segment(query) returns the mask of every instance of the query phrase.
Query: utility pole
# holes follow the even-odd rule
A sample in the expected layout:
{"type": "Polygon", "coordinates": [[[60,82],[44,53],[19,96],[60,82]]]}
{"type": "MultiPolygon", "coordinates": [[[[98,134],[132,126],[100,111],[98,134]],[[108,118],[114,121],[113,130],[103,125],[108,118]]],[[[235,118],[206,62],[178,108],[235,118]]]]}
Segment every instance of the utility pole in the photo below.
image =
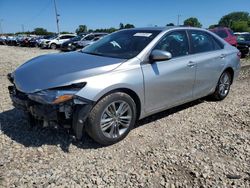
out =
{"type": "Polygon", "coordinates": [[[181,15],[179,14],[178,13],[177,20],[177,26],[179,26],[180,19],[181,15]]]}
{"type": "Polygon", "coordinates": [[[3,31],[2,26],[3,19],[0,19],[0,29],[1,35],[3,35],[3,31]]]}
{"type": "Polygon", "coordinates": [[[54,5],[56,18],[57,30],[58,34],[60,34],[59,25],[59,16],[61,16],[57,13],[56,0],[54,0],[54,5]]]}
{"type": "Polygon", "coordinates": [[[22,30],[23,35],[24,33],[24,26],[25,25],[21,24],[22,30]]]}

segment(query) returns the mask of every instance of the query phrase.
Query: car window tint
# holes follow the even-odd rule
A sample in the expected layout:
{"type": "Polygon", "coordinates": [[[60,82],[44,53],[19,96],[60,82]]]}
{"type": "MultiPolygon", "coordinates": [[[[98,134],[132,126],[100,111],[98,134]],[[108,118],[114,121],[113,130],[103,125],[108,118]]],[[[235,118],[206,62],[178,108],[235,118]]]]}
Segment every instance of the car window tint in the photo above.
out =
{"type": "Polygon", "coordinates": [[[214,37],[212,37],[214,44],[214,50],[218,50],[223,49],[224,45],[225,44],[222,44],[219,40],[214,37]]]}
{"type": "Polygon", "coordinates": [[[172,57],[177,57],[187,55],[189,54],[189,48],[188,39],[185,31],[175,31],[168,34],[162,38],[156,46],[155,49],[160,50],[166,51],[171,53],[172,55],[172,57]]]}
{"type": "Polygon", "coordinates": [[[95,36],[93,35],[88,35],[90,36],[87,36],[83,39],[87,40],[90,40],[94,39],[95,36]]]}
{"type": "Polygon", "coordinates": [[[225,38],[229,37],[228,36],[227,32],[224,30],[214,30],[216,31],[212,31],[219,36],[224,39],[225,38]]]}
{"type": "Polygon", "coordinates": [[[190,31],[192,41],[191,46],[192,44],[192,49],[193,53],[200,53],[205,52],[212,51],[214,50],[213,37],[206,33],[202,31],[190,31]]]}
{"type": "Polygon", "coordinates": [[[67,39],[67,36],[61,36],[60,39],[67,39]]]}

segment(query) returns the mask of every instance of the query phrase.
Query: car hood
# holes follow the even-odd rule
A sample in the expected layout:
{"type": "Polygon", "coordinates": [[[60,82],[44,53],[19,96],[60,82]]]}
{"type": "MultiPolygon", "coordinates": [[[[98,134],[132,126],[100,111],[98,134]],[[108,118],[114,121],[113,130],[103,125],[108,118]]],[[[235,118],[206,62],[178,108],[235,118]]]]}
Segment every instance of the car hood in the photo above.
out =
{"type": "Polygon", "coordinates": [[[39,91],[56,87],[65,86],[75,83],[82,82],[85,78],[96,75],[111,71],[117,67],[126,60],[121,59],[105,57],[92,55],[78,51],[76,52],[65,53],[57,54],[52,54],[40,56],[30,60],[22,65],[13,72],[12,75],[14,79],[14,83],[19,91],[27,93],[33,93],[39,91]]]}

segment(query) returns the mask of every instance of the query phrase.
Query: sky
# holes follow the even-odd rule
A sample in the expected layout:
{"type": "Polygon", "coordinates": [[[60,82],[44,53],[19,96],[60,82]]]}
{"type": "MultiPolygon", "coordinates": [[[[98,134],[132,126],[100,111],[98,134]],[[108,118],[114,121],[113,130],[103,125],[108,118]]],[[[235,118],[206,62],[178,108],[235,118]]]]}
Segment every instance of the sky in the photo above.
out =
{"type": "MultiPolygon", "coordinates": [[[[114,27],[118,28],[120,23],[129,23],[133,24],[137,27],[160,26],[164,26],[168,23],[172,23],[177,24],[177,18],[180,14],[180,24],[182,24],[184,20],[190,17],[197,17],[205,29],[210,25],[218,23],[219,19],[224,15],[234,11],[245,11],[250,12],[250,0],[56,0],[58,12],[60,15],[59,20],[60,31],[65,31],[74,32],[78,25],[85,24],[90,29],[105,28],[114,27]]],[[[34,28],[39,27],[43,27],[49,31],[56,32],[56,21],[53,0],[0,0],[0,21],[3,33],[17,32],[22,31],[23,27],[25,31],[33,31],[34,28]]]]}

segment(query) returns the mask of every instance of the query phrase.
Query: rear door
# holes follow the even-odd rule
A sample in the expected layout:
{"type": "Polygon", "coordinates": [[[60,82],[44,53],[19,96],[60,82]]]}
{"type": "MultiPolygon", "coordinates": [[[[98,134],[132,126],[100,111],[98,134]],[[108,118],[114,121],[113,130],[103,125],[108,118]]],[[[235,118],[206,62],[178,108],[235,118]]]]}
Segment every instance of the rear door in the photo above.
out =
{"type": "Polygon", "coordinates": [[[195,98],[199,98],[207,95],[212,92],[215,87],[216,86],[225,63],[226,54],[223,48],[224,44],[223,44],[212,35],[208,32],[197,30],[189,30],[189,35],[191,42],[191,51],[193,55],[193,61],[196,65],[196,75],[194,89],[193,94],[195,98]]]}
{"type": "Polygon", "coordinates": [[[67,41],[73,37],[75,36],[69,35],[64,35],[60,37],[58,42],[60,43],[58,44],[62,44],[62,43],[67,41]]]}
{"type": "Polygon", "coordinates": [[[192,92],[195,79],[195,66],[192,61],[189,54],[189,44],[187,34],[185,30],[180,30],[178,31],[174,31],[165,35],[159,42],[154,49],[167,51],[172,54],[172,59],[165,61],[160,61],[151,63],[146,63],[142,64],[142,69],[144,77],[145,89],[145,109],[146,113],[150,113],[179,104],[192,99],[192,92]]]}

